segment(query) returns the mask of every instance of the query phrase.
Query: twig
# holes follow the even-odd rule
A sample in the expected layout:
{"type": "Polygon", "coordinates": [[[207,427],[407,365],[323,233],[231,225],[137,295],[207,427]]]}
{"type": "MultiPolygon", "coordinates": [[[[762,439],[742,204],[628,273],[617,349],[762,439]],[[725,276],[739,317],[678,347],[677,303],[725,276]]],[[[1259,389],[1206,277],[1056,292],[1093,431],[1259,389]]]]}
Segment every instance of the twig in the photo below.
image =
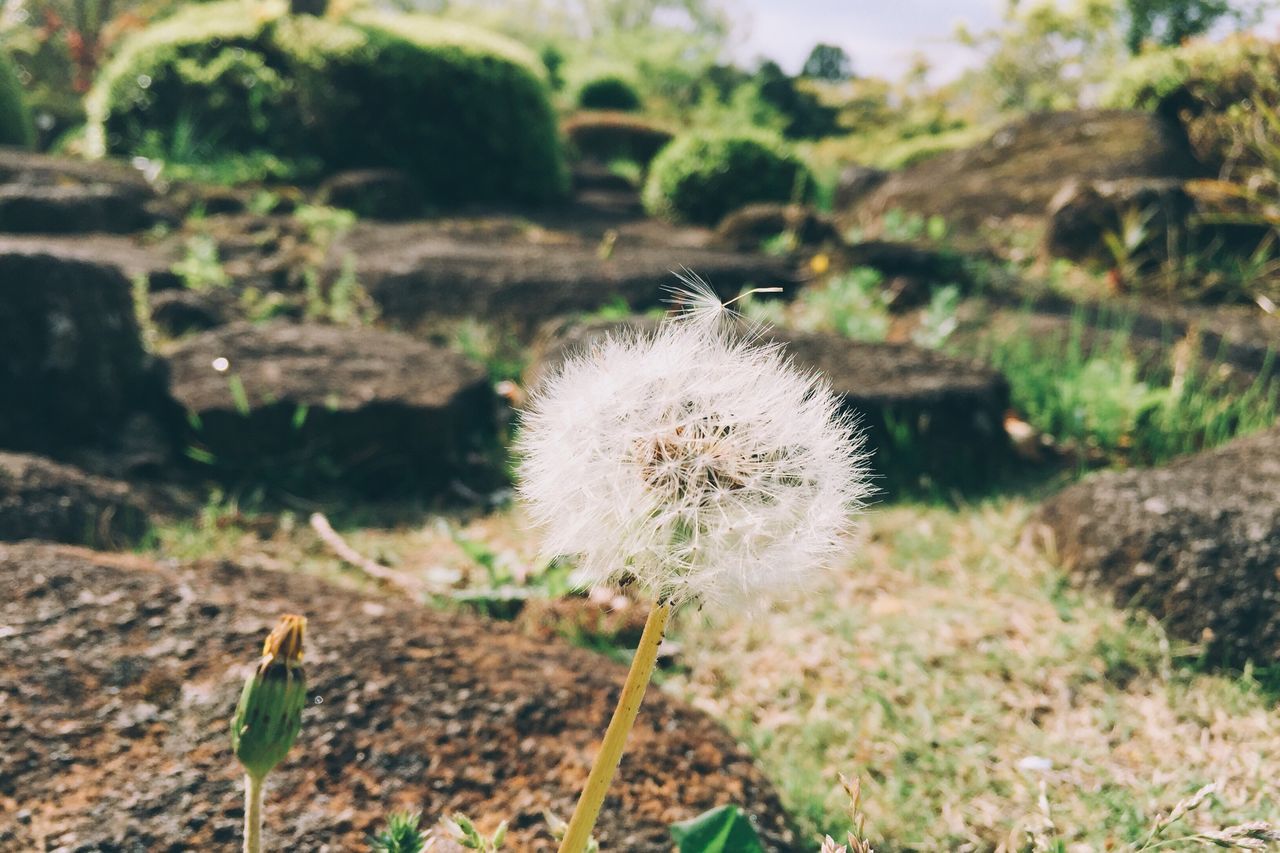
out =
{"type": "Polygon", "coordinates": [[[310,525],[322,541],[337,557],[370,577],[397,587],[413,596],[419,596],[426,592],[425,585],[417,578],[387,567],[362,555],[349,545],[333,528],[324,514],[315,511],[310,517],[310,525]]]}

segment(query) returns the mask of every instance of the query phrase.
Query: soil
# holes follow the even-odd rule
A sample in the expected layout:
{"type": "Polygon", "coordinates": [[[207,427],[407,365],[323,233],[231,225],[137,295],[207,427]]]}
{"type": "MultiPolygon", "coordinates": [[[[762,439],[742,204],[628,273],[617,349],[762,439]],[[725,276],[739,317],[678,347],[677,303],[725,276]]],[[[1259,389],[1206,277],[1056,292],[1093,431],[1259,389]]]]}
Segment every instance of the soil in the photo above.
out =
{"type": "MultiPolygon", "coordinates": [[[[624,667],[553,639],[534,640],[501,623],[358,595],[308,577],[216,564],[170,566],[62,546],[27,543],[0,546],[0,757],[0,851],[105,851],[227,850],[238,845],[242,815],[241,775],[228,748],[228,720],[263,637],[281,612],[302,612],[310,619],[305,660],[311,697],[299,741],[267,782],[265,841],[273,850],[360,850],[390,809],[421,809],[428,821],[461,809],[490,831],[502,818],[511,820],[509,850],[554,850],[541,813],[569,815],[624,677],[624,667]]],[[[741,748],[711,719],[655,690],[650,691],[600,819],[597,836],[605,850],[669,851],[668,825],[723,803],[740,803],[752,814],[771,850],[796,849],[777,796],[741,748]]]]}

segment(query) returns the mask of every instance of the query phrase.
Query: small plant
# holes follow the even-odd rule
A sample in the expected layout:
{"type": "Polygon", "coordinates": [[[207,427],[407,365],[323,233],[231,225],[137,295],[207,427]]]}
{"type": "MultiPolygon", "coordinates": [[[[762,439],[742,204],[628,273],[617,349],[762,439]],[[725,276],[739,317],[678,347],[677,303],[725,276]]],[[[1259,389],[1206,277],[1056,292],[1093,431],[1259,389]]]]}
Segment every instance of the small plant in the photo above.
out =
{"type": "Polygon", "coordinates": [[[929,303],[921,314],[919,326],[913,334],[912,339],[917,345],[932,349],[940,348],[950,337],[958,326],[957,314],[961,300],[961,291],[957,285],[947,285],[934,291],[931,295],[929,303]]]}
{"type": "Polygon", "coordinates": [[[302,710],[306,702],[306,684],[302,664],[305,617],[285,614],[266,639],[262,656],[254,671],[247,679],[231,724],[231,740],[233,752],[245,770],[245,814],[244,853],[260,853],[263,821],[263,786],[267,775],[287,754],[300,730],[302,710]]]}
{"type": "Polygon", "coordinates": [[[549,556],[574,555],[582,582],[595,586],[629,584],[653,602],[617,706],[561,845],[560,853],[583,853],[637,716],[669,618],[680,605],[754,601],[771,589],[789,589],[843,549],[843,537],[868,491],[866,460],[832,390],[789,365],[777,347],[758,347],[731,334],[731,314],[708,287],[695,280],[682,312],[648,337],[608,340],[590,355],[570,359],[529,404],[519,442],[521,491],[535,521],[547,534],[543,549],[549,556]]]}
{"type": "Polygon", "coordinates": [[[426,836],[420,829],[421,814],[417,812],[393,812],[388,816],[386,829],[370,838],[370,845],[374,853],[422,853],[426,846],[426,836]]]}
{"type": "Polygon", "coordinates": [[[749,817],[736,805],[726,805],[718,807],[688,820],[671,825],[670,831],[680,853],[764,853],[765,849],[749,817]]]}
{"type": "Polygon", "coordinates": [[[446,831],[459,846],[469,850],[476,850],[482,853],[497,853],[504,846],[508,825],[506,820],[502,821],[492,835],[487,837],[481,834],[472,821],[464,814],[457,813],[441,822],[446,831]]]}
{"type": "Polygon", "coordinates": [[[754,321],[773,324],[808,332],[833,332],[857,341],[878,342],[886,339],[891,322],[887,299],[882,288],[883,276],[878,270],[868,267],[857,267],[845,273],[829,277],[824,284],[807,286],[788,306],[775,300],[761,301],[746,295],[743,299],[743,313],[754,321]]]}
{"type": "Polygon", "coordinates": [[[187,237],[184,243],[184,257],[172,267],[172,272],[180,277],[187,288],[198,292],[202,292],[217,288],[225,288],[231,284],[231,279],[220,262],[217,242],[209,235],[198,234],[187,237]]]}

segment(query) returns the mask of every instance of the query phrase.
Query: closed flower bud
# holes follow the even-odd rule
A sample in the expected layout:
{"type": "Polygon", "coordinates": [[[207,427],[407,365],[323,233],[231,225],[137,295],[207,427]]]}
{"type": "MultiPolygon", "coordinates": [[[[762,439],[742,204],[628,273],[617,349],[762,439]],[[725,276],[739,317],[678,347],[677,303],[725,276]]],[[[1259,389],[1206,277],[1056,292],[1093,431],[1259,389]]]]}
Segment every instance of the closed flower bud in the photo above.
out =
{"type": "Polygon", "coordinates": [[[305,617],[285,614],[266,640],[261,660],[246,682],[231,727],[233,751],[250,776],[261,780],[281,761],[291,747],[300,729],[302,710],[306,702],[306,685],[302,664],[305,617]]]}

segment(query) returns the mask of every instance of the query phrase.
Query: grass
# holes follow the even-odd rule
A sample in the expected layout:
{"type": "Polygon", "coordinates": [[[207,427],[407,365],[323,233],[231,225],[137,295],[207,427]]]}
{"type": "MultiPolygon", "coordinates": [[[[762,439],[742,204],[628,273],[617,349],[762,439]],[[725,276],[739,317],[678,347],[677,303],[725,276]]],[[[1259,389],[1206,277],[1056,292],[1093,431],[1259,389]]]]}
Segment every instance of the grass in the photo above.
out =
{"type": "Polygon", "coordinates": [[[1280,735],[1270,696],[1252,680],[1203,674],[1177,664],[1195,651],[1170,649],[1159,627],[1125,615],[1094,595],[1075,591],[1019,531],[1029,507],[1018,499],[955,510],[907,505],[872,513],[867,543],[853,561],[826,576],[810,594],[767,614],[686,619],[678,633],[688,671],[668,680],[667,688],[713,714],[750,747],[808,836],[842,836],[848,822],[837,773],[861,776],[868,833],[884,851],[1018,848],[1022,830],[1037,820],[1039,785],[1043,780],[1060,837],[1083,850],[1141,841],[1156,814],[1212,780],[1221,780],[1222,790],[1191,817],[1192,826],[1219,827],[1230,821],[1271,818],[1279,808],[1280,735]]]}
{"type": "Polygon", "coordinates": [[[1280,417],[1280,380],[1270,363],[1243,388],[1238,381],[1223,381],[1224,365],[1205,362],[1191,345],[1178,345],[1156,360],[1138,358],[1123,317],[1092,333],[1078,314],[1063,333],[1036,334],[1027,326],[1027,318],[1011,333],[996,332],[978,351],[1010,380],[1013,406],[1037,429],[1113,460],[1139,464],[1157,464],[1269,426],[1280,417]]]}

